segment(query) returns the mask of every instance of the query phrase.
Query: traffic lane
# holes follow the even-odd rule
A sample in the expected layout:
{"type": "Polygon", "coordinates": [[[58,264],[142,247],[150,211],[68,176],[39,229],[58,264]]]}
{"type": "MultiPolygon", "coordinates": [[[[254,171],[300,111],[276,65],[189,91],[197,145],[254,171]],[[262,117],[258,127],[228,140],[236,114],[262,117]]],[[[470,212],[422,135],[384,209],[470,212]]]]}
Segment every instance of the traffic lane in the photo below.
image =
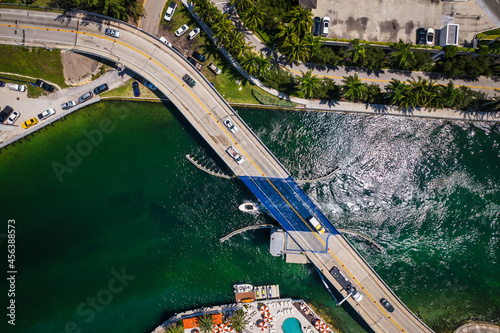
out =
{"type": "Polygon", "coordinates": [[[496,0],[483,0],[483,1],[490,11],[494,14],[496,18],[500,20],[500,3],[496,0]]]}
{"type": "Polygon", "coordinates": [[[58,13],[44,12],[22,11],[16,10],[0,9],[1,22],[11,23],[15,24],[16,19],[18,25],[34,26],[33,21],[35,18],[38,26],[43,25],[47,27],[60,28],[75,30],[77,29],[79,19],[58,13]]]}
{"type": "MultiPolygon", "coordinates": [[[[20,27],[16,29],[16,26],[8,26],[3,23],[0,23],[0,37],[12,40],[22,45],[24,42],[43,43],[53,45],[53,41],[52,41],[50,36],[50,32],[43,30],[39,30],[31,28],[20,27]]],[[[65,44],[69,46],[74,44],[75,37],[75,33],[66,32],[62,32],[58,37],[58,44],[65,44]]]]}

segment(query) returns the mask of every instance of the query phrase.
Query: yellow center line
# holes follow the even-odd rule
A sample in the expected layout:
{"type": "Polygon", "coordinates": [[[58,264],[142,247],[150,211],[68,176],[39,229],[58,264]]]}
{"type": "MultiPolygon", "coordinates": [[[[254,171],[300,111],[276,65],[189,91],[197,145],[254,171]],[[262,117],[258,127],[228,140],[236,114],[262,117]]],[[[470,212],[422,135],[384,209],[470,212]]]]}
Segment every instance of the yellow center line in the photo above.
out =
{"type": "MultiPolygon", "coordinates": [[[[26,29],[31,29],[51,31],[76,33],[95,37],[111,41],[126,47],[136,52],[152,61],[159,66],[177,81],[199,104],[203,108],[235,145],[238,145],[237,141],[232,137],[214,116],[196,96],[190,89],[169,70],[159,62],[138,49],[115,39],[105,36],[92,33],[79,31],[53,28],[45,28],[26,26],[17,26],[26,29]]],[[[270,180],[255,163],[244,150],[240,147],[242,152],[283,199],[311,231],[322,244],[326,247],[326,244],[319,236],[309,225],[277,188],[274,185],[270,180]]],[[[386,312],[374,299],[354,276],[344,265],[340,259],[328,248],[328,251],[365,292],[368,297],[373,301],[400,330],[404,332],[404,331],[386,312]]],[[[8,24],[0,24],[0,26],[13,26],[8,24]]]]}
{"type": "MultiPolygon", "coordinates": [[[[140,27],[140,23],[142,19],[143,15],[141,15],[139,18],[139,20],[137,25],[138,29],[140,27]]],[[[144,0],[143,5],[142,3],[143,9],[143,14],[144,14],[145,7],[147,0],[144,0]]]]}

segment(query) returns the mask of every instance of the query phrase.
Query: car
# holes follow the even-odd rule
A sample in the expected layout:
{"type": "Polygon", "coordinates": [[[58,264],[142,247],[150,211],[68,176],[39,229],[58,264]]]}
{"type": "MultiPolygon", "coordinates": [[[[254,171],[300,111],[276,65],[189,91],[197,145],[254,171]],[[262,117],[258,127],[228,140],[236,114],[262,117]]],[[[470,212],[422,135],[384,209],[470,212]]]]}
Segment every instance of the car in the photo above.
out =
{"type": "Polygon", "coordinates": [[[183,77],[183,79],[190,87],[194,87],[196,83],[194,79],[193,79],[187,74],[186,73],[183,77]]]}
{"type": "Polygon", "coordinates": [[[11,90],[22,92],[25,92],[26,90],[26,85],[23,85],[11,83],[6,86],[11,90]]]}
{"type": "Polygon", "coordinates": [[[68,102],[61,104],[61,109],[66,110],[71,108],[76,105],[76,102],[74,101],[68,101],[68,102]]]}
{"type": "Polygon", "coordinates": [[[41,88],[49,92],[53,92],[55,87],[49,84],[48,84],[42,80],[38,79],[36,81],[36,85],[41,88]]]}
{"type": "Polygon", "coordinates": [[[323,19],[322,26],[322,36],[325,37],[327,36],[329,32],[330,18],[327,16],[326,15],[323,19]]]}
{"type": "Polygon", "coordinates": [[[134,81],[132,85],[133,89],[133,92],[135,97],[139,97],[140,95],[139,83],[136,81],[134,81]]]}
{"type": "Polygon", "coordinates": [[[173,0],[169,5],[166,12],[164,16],[164,19],[169,22],[170,21],[171,21],[177,7],[177,2],[176,4],[173,0]]]}
{"type": "Polygon", "coordinates": [[[420,28],[418,29],[417,30],[417,34],[416,41],[417,39],[417,44],[421,44],[422,45],[426,44],[426,32],[424,28],[420,28]]]}
{"type": "Polygon", "coordinates": [[[394,310],[393,306],[384,298],[382,298],[381,297],[380,302],[384,307],[387,311],[392,313],[394,310]]]}
{"type": "Polygon", "coordinates": [[[220,75],[221,73],[221,69],[216,66],[216,65],[211,62],[210,62],[208,66],[209,69],[213,71],[216,75],[220,75]]]}
{"type": "Polygon", "coordinates": [[[145,86],[150,89],[154,91],[155,90],[157,89],[156,86],[154,86],[151,82],[147,81],[144,81],[144,86],[145,86]]]}
{"type": "Polygon", "coordinates": [[[107,84],[105,83],[95,88],[94,89],[93,91],[95,95],[97,95],[105,91],[109,90],[109,88],[107,84]]]}
{"type": "Polygon", "coordinates": [[[0,81],[0,87],[4,87],[5,86],[5,82],[4,81],[0,81]]]}
{"type": "Polygon", "coordinates": [[[197,60],[203,63],[204,62],[207,60],[205,56],[204,55],[199,53],[195,51],[193,53],[193,57],[197,60]]]}
{"type": "Polygon", "coordinates": [[[315,17],[313,20],[313,27],[312,31],[314,36],[319,36],[321,28],[321,18],[319,17],[315,17]]]}
{"type": "Polygon", "coordinates": [[[185,33],[188,29],[189,28],[187,24],[185,24],[183,25],[175,31],[175,35],[178,37],[179,37],[185,33]]]}
{"type": "Polygon", "coordinates": [[[5,122],[5,124],[11,125],[15,123],[15,121],[19,118],[20,114],[21,113],[17,111],[13,111],[12,113],[5,122]]]}
{"type": "Polygon", "coordinates": [[[236,133],[238,130],[238,128],[232,123],[230,119],[225,119],[223,122],[226,127],[233,133],[236,133]]]}
{"type": "Polygon", "coordinates": [[[22,126],[25,130],[26,129],[30,127],[37,124],[38,122],[39,121],[35,118],[30,118],[32,119],[29,119],[22,124],[22,126]]]}
{"type": "Polygon", "coordinates": [[[166,45],[170,47],[172,47],[172,45],[166,38],[162,36],[161,38],[160,36],[160,41],[161,41],[166,45]]]}
{"type": "Polygon", "coordinates": [[[236,162],[236,163],[240,165],[241,164],[244,162],[244,159],[242,158],[241,157],[233,146],[229,146],[226,150],[226,151],[236,162]]]}
{"type": "Polygon", "coordinates": [[[82,103],[88,100],[93,97],[93,95],[91,91],[88,92],[79,97],[78,101],[81,103],[82,103]]]}
{"type": "Polygon", "coordinates": [[[203,65],[198,62],[194,59],[190,57],[187,57],[187,60],[194,65],[196,69],[197,68],[200,72],[203,68],[203,65]]]}
{"type": "Polygon", "coordinates": [[[55,114],[56,113],[54,109],[53,108],[49,108],[51,109],[48,109],[39,114],[38,117],[41,120],[43,120],[55,114]]]}
{"type": "Polygon", "coordinates": [[[12,107],[8,106],[6,106],[0,113],[0,122],[3,122],[13,113],[14,109],[12,107]]]}
{"type": "Polygon", "coordinates": [[[106,28],[105,30],[105,34],[113,37],[118,38],[120,37],[120,32],[117,30],[112,29],[110,28],[106,28]]]}
{"type": "Polygon", "coordinates": [[[201,31],[199,27],[194,28],[187,36],[188,40],[191,40],[197,36],[200,32],[201,31]]]}
{"type": "Polygon", "coordinates": [[[432,28],[428,28],[427,30],[426,37],[426,41],[428,45],[433,45],[434,41],[434,29],[432,28]]]}

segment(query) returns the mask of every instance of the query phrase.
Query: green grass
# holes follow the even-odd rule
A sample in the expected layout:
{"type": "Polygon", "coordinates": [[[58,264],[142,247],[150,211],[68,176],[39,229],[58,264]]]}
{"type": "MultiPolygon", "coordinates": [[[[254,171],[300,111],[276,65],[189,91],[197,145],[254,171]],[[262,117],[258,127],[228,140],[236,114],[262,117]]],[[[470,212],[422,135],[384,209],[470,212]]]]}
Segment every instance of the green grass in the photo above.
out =
{"type": "MultiPolygon", "coordinates": [[[[130,79],[122,86],[112,90],[106,92],[100,95],[103,97],[119,97],[134,98],[132,84],[136,79],[130,79]]],[[[160,100],[157,95],[156,95],[150,90],[141,84],[139,84],[140,94],[140,98],[151,98],[160,100]]]]}
{"type": "Polygon", "coordinates": [[[0,54],[3,60],[0,64],[0,72],[4,72],[30,76],[36,78],[40,78],[57,84],[62,88],[67,86],[64,81],[63,67],[61,59],[61,51],[57,49],[50,51],[44,48],[30,48],[31,51],[23,47],[19,46],[0,45],[0,54]]]}

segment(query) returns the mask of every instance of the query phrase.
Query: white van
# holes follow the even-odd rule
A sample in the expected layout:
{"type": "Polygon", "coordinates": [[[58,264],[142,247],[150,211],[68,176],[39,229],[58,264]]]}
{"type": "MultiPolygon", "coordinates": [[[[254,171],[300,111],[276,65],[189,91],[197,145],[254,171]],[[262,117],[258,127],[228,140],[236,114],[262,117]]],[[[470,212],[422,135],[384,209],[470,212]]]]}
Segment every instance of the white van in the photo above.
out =
{"type": "Polygon", "coordinates": [[[312,216],[307,219],[309,223],[313,226],[318,233],[322,234],[326,231],[324,229],[319,222],[314,216],[312,216]]]}

